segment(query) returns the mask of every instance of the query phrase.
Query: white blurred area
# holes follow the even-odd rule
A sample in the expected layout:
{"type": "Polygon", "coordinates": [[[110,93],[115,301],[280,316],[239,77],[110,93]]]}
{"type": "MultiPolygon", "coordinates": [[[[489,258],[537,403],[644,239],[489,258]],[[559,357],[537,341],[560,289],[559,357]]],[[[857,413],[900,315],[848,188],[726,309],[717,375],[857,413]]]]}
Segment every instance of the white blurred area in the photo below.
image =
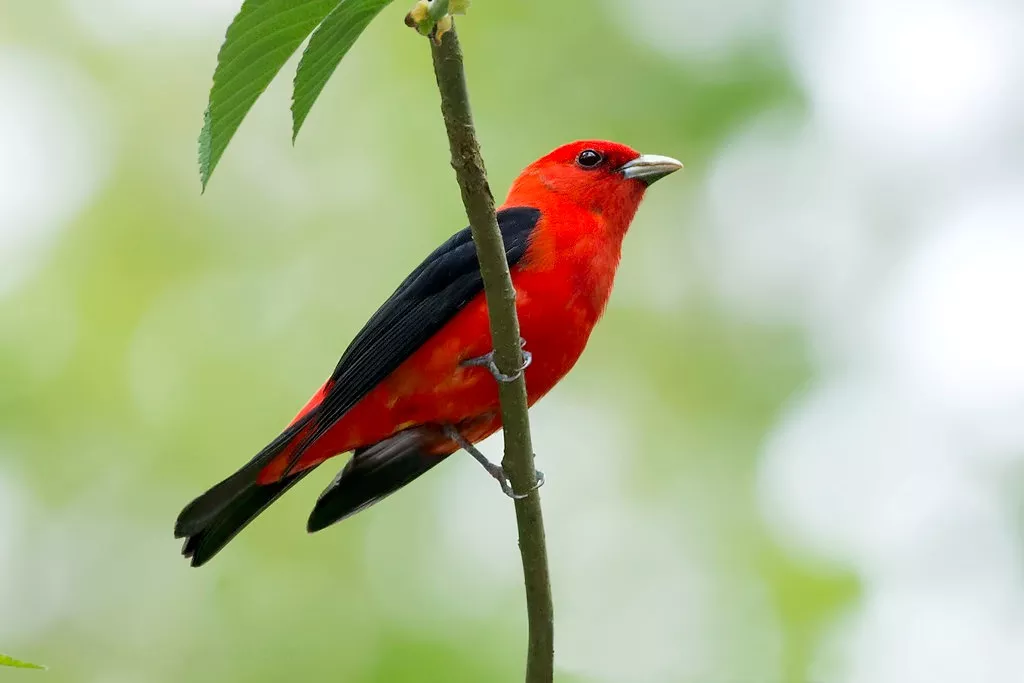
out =
{"type": "Polygon", "coordinates": [[[780,0],[730,0],[726,2],[709,3],[698,0],[633,0],[629,2],[606,1],[609,11],[614,12],[635,40],[677,58],[710,64],[726,60],[749,43],[770,40],[777,32],[780,0]]]}
{"type": "Polygon", "coordinates": [[[76,215],[100,186],[112,156],[110,135],[103,125],[96,96],[88,80],[72,66],[33,52],[0,48],[0,213],[0,297],[14,288],[30,275],[56,239],[64,225],[76,215]]]}
{"type": "Polygon", "coordinates": [[[759,472],[763,511],[779,540],[794,550],[853,568],[865,586],[863,599],[821,647],[819,679],[852,683],[927,683],[1019,680],[1024,667],[1024,538],[1016,505],[1024,464],[1024,157],[1024,5],[1010,0],[956,1],[806,0],[787,4],[782,38],[808,103],[806,114],[772,112],[751,123],[721,150],[708,181],[704,245],[721,301],[740,318],[792,321],[804,327],[817,360],[817,380],[783,412],[765,444],[759,472]]]}
{"type": "Polygon", "coordinates": [[[180,0],[171,4],[157,0],[64,0],[72,16],[87,34],[99,42],[115,45],[144,42],[155,40],[160,41],[185,40],[215,34],[221,34],[241,4],[236,0],[180,0]]]}
{"type": "MultiPolygon", "coordinates": [[[[655,683],[679,680],[739,681],[780,668],[781,630],[765,589],[748,570],[715,568],[718,540],[706,528],[689,521],[708,517],[708,501],[696,491],[640,499],[628,489],[634,462],[624,455],[636,448],[636,436],[629,433],[619,409],[578,396],[548,399],[531,410],[534,444],[544,444],[536,464],[557,487],[557,492],[544,497],[544,512],[557,614],[556,668],[592,683],[655,683]],[[732,649],[737,631],[755,635],[744,643],[744,657],[736,658],[732,649]]],[[[414,592],[395,594],[393,577],[382,576],[378,598],[398,605],[406,616],[411,611],[479,618],[507,606],[523,584],[518,547],[507,540],[515,534],[515,521],[476,463],[463,458],[448,467],[451,489],[444,497],[437,532],[445,541],[441,551],[431,542],[414,562],[430,567],[425,593],[434,595],[430,610],[416,604],[414,592]]],[[[627,380],[616,384],[618,398],[643,404],[645,387],[630,386],[627,380]]],[[[501,437],[491,437],[483,447],[493,460],[501,460],[501,437]]]]}

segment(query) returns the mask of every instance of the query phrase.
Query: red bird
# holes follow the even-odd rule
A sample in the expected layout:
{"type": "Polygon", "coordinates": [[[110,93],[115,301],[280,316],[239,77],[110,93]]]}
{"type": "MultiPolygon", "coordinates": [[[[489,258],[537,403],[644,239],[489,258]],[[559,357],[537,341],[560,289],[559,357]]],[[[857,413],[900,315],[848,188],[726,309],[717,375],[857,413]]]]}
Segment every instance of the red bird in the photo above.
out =
{"type": "MultiPolygon", "coordinates": [[[[186,539],[182,553],[196,566],[206,563],[255,517],[315,467],[331,457],[354,450],[353,456],[317,501],[307,524],[312,533],[366,508],[413,480],[462,447],[473,453],[511,494],[500,467],[486,462],[471,446],[502,427],[496,380],[506,380],[493,365],[487,309],[474,245],[468,228],[455,234],[426,258],[375,313],[345,351],[332,375],[283,432],[241,469],[187,505],[176,520],[175,536],[186,539]]],[[[623,239],[649,184],[683,167],[675,158],[640,154],[624,145],[603,141],[580,141],[560,147],[527,167],[515,180],[497,216],[515,289],[522,336],[529,342],[528,367],[524,369],[530,406],[551,390],[576,363],[608,302],[623,239]]]]}

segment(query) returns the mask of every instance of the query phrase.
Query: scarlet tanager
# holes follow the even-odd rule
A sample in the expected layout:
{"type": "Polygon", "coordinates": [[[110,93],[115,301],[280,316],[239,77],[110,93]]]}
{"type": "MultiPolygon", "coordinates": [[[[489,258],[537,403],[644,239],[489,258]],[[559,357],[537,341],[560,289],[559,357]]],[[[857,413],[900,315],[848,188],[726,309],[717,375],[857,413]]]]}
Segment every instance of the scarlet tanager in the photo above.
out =
{"type": "MultiPolygon", "coordinates": [[[[194,567],[204,564],[271,503],[326,459],[351,451],[353,455],[318,500],[307,523],[309,532],[320,530],[367,507],[404,486],[462,447],[482,458],[472,446],[502,427],[496,380],[506,380],[493,364],[487,311],[474,243],[468,228],[455,234],[427,257],[374,314],[344,352],[333,373],[286,429],[247,464],[186,506],[176,521],[175,536],[186,539],[182,551],[194,567]]],[[[622,241],[649,184],[683,167],[673,158],[639,154],[627,146],[605,141],[580,141],[560,147],[527,167],[515,180],[497,216],[517,297],[517,310],[530,361],[524,371],[530,405],[549,392],[576,363],[608,301],[621,253],[622,241]]],[[[488,464],[491,472],[511,494],[499,465],[488,464]]]]}

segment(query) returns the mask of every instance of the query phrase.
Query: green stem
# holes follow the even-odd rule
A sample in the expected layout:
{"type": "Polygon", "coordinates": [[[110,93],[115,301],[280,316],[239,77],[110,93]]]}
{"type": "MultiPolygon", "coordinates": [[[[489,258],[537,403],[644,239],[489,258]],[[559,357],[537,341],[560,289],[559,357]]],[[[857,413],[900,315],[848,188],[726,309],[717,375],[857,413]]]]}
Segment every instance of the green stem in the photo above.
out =
{"type": "MultiPolygon", "coordinates": [[[[522,366],[523,358],[519,343],[520,333],[515,304],[516,296],[495,214],[493,197],[488,184],[472,118],[460,44],[454,29],[445,34],[439,46],[432,45],[433,64],[441,97],[441,106],[450,144],[452,159],[477,251],[490,319],[490,328],[496,363],[502,373],[510,375],[522,366]]],[[[553,678],[553,611],[543,518],[536,481],[525,381],[521,376],[516,382],[499,384],[505,450],[502,464],[516,492],[531,491],[526,497],[515,501],[520,548],[524,572],[529,634],[526,683],[550,683],[553,678]]]]}

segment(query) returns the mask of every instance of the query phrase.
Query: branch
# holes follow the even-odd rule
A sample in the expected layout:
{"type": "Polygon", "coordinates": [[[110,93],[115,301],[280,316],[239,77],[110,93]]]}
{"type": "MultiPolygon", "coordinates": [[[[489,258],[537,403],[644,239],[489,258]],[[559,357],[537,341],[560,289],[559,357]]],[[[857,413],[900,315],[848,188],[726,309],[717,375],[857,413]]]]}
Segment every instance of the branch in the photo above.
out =
{"type": "MultiPolygon", "coordinates": [[[[438,45],[432,43],[433,64],[441,97],[441,106],[450,144],[452,159],[477,251],[490,319],[490,328],[496,363],[502,373],[511,375],[522,366],[523,358],[519,343],[520,333],[515,304],[516,297],[502,239],[495,216],[494,201],[488,183],[472,119],[460,45],[454,28],[444,34],[438,45]]],[[[531,491],[527,497],[515,501],[515,506],[527,601],[529,643],[526,676],[527,683],[551,683],[553,676],[553,612],[544,528],[539,494],[536,490],[536,476],[529,423],[525,381],[522,376],[514,382],[499,384],[505,451],[502,463],[515,492],[531,491]]]]}

